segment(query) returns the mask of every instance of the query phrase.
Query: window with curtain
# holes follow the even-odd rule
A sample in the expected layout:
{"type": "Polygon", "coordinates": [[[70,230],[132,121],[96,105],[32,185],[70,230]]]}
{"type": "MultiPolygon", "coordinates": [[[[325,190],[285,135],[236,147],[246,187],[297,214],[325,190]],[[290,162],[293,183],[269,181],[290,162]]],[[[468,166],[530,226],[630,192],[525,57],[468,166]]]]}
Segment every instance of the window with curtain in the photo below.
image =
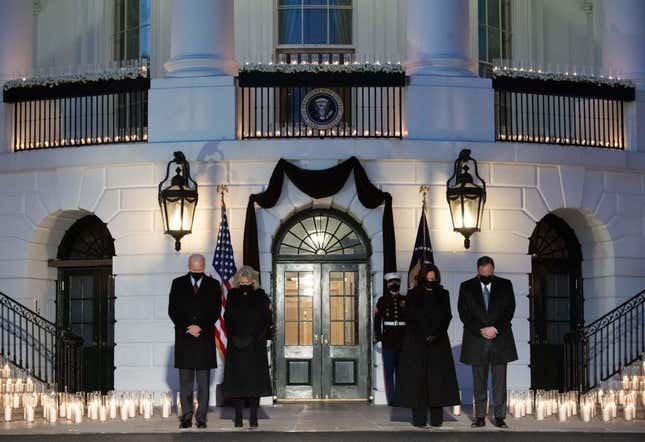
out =
{"type": "Polygon", "coordinates": [[[352,0],[278,0],[278,9],[279,45],[297,45],[301,46],[312,45],[352,45],[352,0]]]}
{"type": "Polygon", "coordinates": [[[128,60],[144,58],[149,58],[150,48],[150,4],[151,0],[115,0],[114,7],[114,60],[128,60]]]}
{"type": "Polygon", "coordinates": [[[512,33],[511,24],[511,0],[478,0],[478,24],[479,56],[479,70],[480,76],[487,77],[491,76],[494,61],[498,59],[511,59],[511,37],[512,33]]]}

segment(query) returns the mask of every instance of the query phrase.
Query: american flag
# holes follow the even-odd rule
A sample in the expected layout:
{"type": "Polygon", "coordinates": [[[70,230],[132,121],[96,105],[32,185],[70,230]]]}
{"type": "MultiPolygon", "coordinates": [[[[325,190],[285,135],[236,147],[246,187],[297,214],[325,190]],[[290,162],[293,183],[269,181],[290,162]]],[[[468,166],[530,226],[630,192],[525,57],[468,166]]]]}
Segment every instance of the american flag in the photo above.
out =
{"type": "Polygon", "coordinates": [[[230,289],[233,275],[237,272],[226,213],[225,206],[221,207],[221,217],[215,250],[212,264],[215,271],[214,277],[220,282],[222,293],[222,297],[221,301],[222,305],[221,314],[219,320],[215,326],[215,338],[221,359],[225,359],[227,344],[227,334],[224,319],[224,314],[226,306],[227,294],[230,289]]]}

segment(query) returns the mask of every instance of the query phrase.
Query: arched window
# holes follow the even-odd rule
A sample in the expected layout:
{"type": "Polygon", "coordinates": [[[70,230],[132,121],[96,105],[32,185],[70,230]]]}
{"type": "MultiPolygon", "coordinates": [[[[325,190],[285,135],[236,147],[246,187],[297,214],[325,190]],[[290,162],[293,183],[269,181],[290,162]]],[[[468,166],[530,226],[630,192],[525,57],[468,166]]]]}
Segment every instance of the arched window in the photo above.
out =
{"type": "Polygon", "coordinates": [[[294,218],[280,233],[275,254],[283,257],[296,256],[307,256],[320,258],[329,257],[347,257],[357,259],[364,259],[369,255],[366,240],[361,238],[360,229],[353,225],[353,221],[334,211],[309,211],[294,218]]]}

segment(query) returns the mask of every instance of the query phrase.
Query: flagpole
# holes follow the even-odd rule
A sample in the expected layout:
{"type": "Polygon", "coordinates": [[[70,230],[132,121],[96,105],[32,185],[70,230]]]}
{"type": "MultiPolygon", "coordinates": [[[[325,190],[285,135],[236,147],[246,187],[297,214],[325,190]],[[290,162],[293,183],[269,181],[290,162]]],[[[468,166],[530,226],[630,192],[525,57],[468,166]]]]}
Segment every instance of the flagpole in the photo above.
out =
{"type": "MultiPolygon", "coordinates": [[[[426,184],[420,186],[419,191],[422,195],[422,217],[425,221],[425,225],[423,231],[423,236],[424,244],[427,244],[426,229],[427,231],[427,220],[425,216],[426,206],[426,202],[427,194],[430,193],[430,186],[426,184]]],[[[426,262],[426,253],[424,249],[423,256],[423,261],[426,262]]]]}

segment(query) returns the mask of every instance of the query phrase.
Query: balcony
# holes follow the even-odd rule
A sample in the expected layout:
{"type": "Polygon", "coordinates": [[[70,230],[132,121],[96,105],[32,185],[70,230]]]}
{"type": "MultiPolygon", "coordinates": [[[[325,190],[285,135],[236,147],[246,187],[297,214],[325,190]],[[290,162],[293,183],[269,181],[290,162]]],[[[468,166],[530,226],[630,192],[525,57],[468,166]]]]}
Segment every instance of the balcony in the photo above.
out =
{"type": "Polygon", "coordinates": [[[635,99],[635,89],[631,82],[612,77],[599,76],[595,77],[579,75],[575,73],[544,74],[540,71],[526,69],[495,68],[493,72],[495,131],[496,141],[507,142],[540,143],[618,149],[626,148],[625,131],[625,104],[635,99]]]}
{"type": "Polygon", "coordinates": [[[306,58],[289,56],[274,64],[248,64],[243,66],[236,81],[237,123],[236,131],[238,139],[283,138],[402,138],[404,133],[403,90],[406,84],[406,77],[401,64],[360,63],[340,54],[331,54],[325,57],[310,56],[306,58]]]}
{"type": "Polygon", "coordinates": [[[14,151],[18,151],[76,146],[121,143],[146,142],[148,137],[148,91],[150,87],[147,65],[136,62],[130,62],[93,72],[15,79],[4,84],[3,101],[9,105],[11,144],[14,151]]]}

